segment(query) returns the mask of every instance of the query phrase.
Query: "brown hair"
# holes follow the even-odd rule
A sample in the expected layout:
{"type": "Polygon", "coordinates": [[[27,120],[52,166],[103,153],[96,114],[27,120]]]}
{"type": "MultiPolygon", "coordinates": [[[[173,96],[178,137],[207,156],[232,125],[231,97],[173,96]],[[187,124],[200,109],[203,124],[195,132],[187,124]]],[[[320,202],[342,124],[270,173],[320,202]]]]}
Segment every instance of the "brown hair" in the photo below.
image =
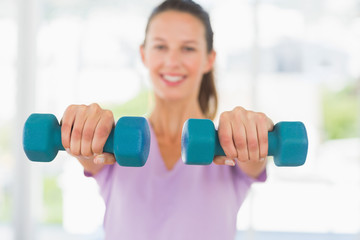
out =
{"type": "MultiPolygon", "coordinates": [[[[163,12],[171,10],[188,13],[199,19],[203,24],[205,28],[205,35],[207,46],[207,52],[210,53],[213,49],[213,33],[208,13],[198,4],[190,0],[166,0],[156,7],[152,12],[148,20],[145,32],[146,36],[151,21],[155,16],[163,12]]],[[[213,120],[216,115],[218,103],[218,99],[216,87],[215,83],[214,70],[212,70],[204,74],[202,80],[198,97],[198,100],[202,111],[205,117],[213,120]]]]}

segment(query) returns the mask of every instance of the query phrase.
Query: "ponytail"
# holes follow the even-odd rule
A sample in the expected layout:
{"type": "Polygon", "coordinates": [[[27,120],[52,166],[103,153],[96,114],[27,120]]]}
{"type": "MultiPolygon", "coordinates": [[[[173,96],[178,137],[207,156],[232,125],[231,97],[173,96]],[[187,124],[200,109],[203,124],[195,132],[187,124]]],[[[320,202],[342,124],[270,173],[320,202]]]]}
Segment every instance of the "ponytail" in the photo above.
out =
{"type": "Polygon", "coordinates": [[[215,83],[214,70],[212,69],[211,71],[203,75],[203,77],[200,88],[198,99],[200,106],[201,109],[206,118],[212,119],[213,121],[215,117],[217,112],[218,103],[218,99],[216,87],[215,83]]]}

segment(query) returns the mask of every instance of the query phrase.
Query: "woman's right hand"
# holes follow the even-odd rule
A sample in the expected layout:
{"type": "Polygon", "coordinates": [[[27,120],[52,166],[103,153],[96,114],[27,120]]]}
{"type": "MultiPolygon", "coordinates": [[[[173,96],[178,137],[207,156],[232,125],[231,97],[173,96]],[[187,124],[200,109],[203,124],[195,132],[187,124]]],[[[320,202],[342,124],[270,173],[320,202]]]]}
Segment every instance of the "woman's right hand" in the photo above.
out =
{"type": "Polygon", "coordinates": [[[102,168],[104,164],[112,164],[116,162],[114,155],[109,153],[103,153],[103,148],[110,133],[114,125],[114,119],[112,111],[102,109],[98,104],[92,104],[90,105],[70,105],[66,110],[61,121],[61,131],[62,143],[66,151],[73,156],[77,158],[87,171],[95,175],[102,168]]]}

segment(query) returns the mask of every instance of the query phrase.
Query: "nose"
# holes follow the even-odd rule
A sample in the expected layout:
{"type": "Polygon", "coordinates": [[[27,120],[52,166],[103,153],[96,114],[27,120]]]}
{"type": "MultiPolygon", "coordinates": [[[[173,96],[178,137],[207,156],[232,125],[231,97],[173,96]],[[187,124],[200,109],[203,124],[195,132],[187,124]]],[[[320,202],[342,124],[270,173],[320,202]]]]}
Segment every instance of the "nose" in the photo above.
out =
{"type": "Polygon", "coordinates": [[[181,61],[181,57],[179,51],[175,50],[169,50],[166,55],[165,59],[165,63],[166,67],[172,68],[176,68],[176,67],[180,66],[181,61]]]}

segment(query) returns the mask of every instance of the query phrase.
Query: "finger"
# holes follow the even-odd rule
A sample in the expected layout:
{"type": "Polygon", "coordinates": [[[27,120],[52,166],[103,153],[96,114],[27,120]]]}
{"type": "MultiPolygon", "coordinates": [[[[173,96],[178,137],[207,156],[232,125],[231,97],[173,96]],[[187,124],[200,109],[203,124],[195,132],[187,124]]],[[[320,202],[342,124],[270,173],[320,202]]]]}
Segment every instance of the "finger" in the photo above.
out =
{"type": "Polygon", "coordinates": [[[214,163],[214,164],[218,165],[222,165],[235,166],[235,161],[232,159],[230,159],[225,156],[216,156],[213,161],[214,163]]]}
{"type": "Polygon", "coordinates": [[[96,157],[94,159],[94,163],[97,164],[104,164],[106,165],[113,164],[117,161],[116,160],[113,154],[107,153],[102,153],[104,154],[96,155],[96,157]]]}
{"type": "Polygon", "coordinates": [[[225,154],[229,159],[233,159],[237,157],[237,154],[236,149],[234,145],[233,138],[233,134],[231,125],[230,121],[226,118],[220,118],[219,126],[218,130],[218,134],[219,142],[225,154]]]}
{"type": "Polygon", "coordinates": [[[91,113],[93,114],[89,116],[86,121],[84,127],[82,134],[81,147],[81,155],[90,157],[91,156],[95,155],[94,154],[92,150],[92,143],[96,127],[100,119],[100,118],[99,114],[97,117],[95,113],[91,113]]]}
{"type": "Polygon", "coordinates": [[[259,148],[258,135],[256,125],[254,121],[250,120],[248,121],[247,121],[245,125],[246,127],[246,133],[247,145],[249,156],[250,161],[259,161],[259,148]]]}
{"type": "Polygon", "coordinates": [[[233,138],[237,153],[237,159],[241,162],[246,162],[250,160],[247,144],[247,140],[246,136],[247,136],[244,124],[243,123],[241,120],[238,119],[232,122],[232,124],[233,138]]]}
{"type": "Polygon", "coordinates": [[[274,123],[273,122],[270,118],[266,117],[267,126],[267,130],[269,131],[273,131],[274,127],[274,123]]]}
{"type": "Polygon", "coordinates": [[[79,107],[75,117],[75,119],[73,127],[71,134],[70,146],[70,150],[72,155],[77,156],[81,155],[81,144],[82,134],[85,122],[87,117],[85,113],[85,108],[81,107],[79,107]]]}
{"type": "Polygon", "coordinates": [[[259,120],[256,126],[257,128],[258,139],[259,145],[259,157],[260,161],[264,161],[266,157],[268,154],[268,135],[269,127],[271,127],[268,123],[267,117],[260,115],[259,120]]]}
{"type": "Polygon", "coordinates": [[[61,127],[61,134],[62,144],[65,149],[70,149],[71,132],[73,127],[74,122],[76,113],[74,109],[76,107],[72,106],[69,106],[65,112],[62,119],[60,123],[61,127]]]}
{"type": "Polygon", "coordinates": [[[101,154],[103,151],[104,146],[107,140],[114,125],[114,119],[112,113],[109,111],[105,111],[103,115],[101,117],[97,125],[95,130],[94,135],[92,142],[92,152],[95,154],[101,154]]]}

